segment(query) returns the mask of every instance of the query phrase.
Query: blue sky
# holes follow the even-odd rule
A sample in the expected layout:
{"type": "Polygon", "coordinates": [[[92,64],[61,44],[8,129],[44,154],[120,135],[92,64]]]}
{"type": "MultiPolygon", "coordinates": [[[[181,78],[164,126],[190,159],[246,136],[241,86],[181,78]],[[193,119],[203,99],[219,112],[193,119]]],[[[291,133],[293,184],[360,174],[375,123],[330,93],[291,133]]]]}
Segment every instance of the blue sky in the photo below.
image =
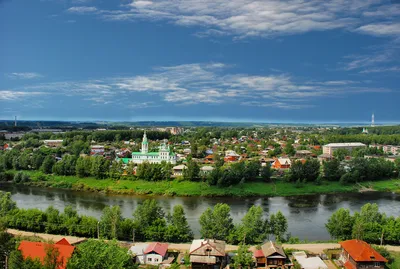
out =
{"type": "Polygon", "coordinates": [[[0,119],[12,119],[16,115],[22,120],[105,120],[126,121],[149,120],[202,120],[288,122],[339,122],[369,121],[373,112],[377,122],[400,122],[400,0],[333,0],[329,1],[273,0],[252,1],[248,0],[165,0],[140,1],[124,0],[0,0],[0,119]]]}

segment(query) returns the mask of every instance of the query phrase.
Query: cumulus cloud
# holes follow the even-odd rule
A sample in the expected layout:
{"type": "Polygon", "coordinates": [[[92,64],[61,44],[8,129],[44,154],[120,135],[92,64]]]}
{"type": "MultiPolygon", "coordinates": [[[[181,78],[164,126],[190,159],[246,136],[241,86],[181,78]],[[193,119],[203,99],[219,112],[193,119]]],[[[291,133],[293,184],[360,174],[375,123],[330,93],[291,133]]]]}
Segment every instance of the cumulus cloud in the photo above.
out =
{"type": "Polygon", "coordinates": [[[356,30],[362,33],[379,36],[399,36],[400,34],[400,23],[394,23],[390,24],[384,23],[386,24],[380,23],[376,23],[378,24],[369,24],[360,27],[356,30]]]}
{"type": "Polygon", "coordinates": [[[23,72],[21,73],[16,72],[12,73],[6,74],[7,77],[14,79],[33,79],[42,77],[42,75],[38,73],[30,72],[23,72]]]}
{"type": "Polygon", "coordinates": [[[133,102],[133,108],[144,108],[159,105],[164,102],[176,105],[207,104],[216,104],[229,103],[258,106],[273,106],[278,108],[293,109],[307,108],[311,101],[321,97],[332,96],[345,96],[369,92],[389,92],[390,90],[383,88],[376,88],[363,81],[345,80],[312,81],[298,78],[289,74],[273,72],[265,75],[254,75],[231,72],[234,66],[221,63],[194,63],[172,66],[156,67],[151,73],[141,75],[118,77],[112,77],[95,80],[44,83],[25,86],[15,92],[29,91],[40,92],[50,92],[54,95],[75,96],[80,97],[97,105],[104,104],[118,103],[118,100],[128,100],[134,96],[146,99],[139,102],[133,102]],[[299,105],[299,101],[305,102],[299,105]]]}

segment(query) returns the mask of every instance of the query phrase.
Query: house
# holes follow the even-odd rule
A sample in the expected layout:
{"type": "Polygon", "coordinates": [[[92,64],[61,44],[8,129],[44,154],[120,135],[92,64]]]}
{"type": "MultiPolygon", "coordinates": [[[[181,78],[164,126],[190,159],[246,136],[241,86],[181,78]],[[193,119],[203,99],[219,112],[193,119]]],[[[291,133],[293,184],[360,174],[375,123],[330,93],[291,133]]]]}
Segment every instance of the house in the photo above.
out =
{"type": "Polygon", "coordinates": [[[210,166],[203,166],[201,167],[200,168],[200,174],[202,175],[206,175],[210,173],[214,170],[214,167],[210,166]]]}
{"type": "Polygon", "coordinates": [[[190,261],[192,264],[192,269],[199,269],[199,268],[203,269],[207,268],[208,269],[213,269],[224,268],[226,264],[225,241],[218,240],[212,239],[196,239],[192,241],[189,253],[190,257],[190,261]]]}
{"type": "Polygon", "coordinates": [[[287,268],[291,268],[292,264],[286,264],[287,257],[282,247],[271,241],[262,245],[260,249],[258,249],[253,247],[251,250],[253,253],[253,258],[255,262],[257,268],[261,267],[264,268],[275,268],[280,269],[287,268]]]}
{"type": "Polygon", "coordinates": [[[44,140],[44,145],[48,147],[61,147],[63,142],[63,140],[44,140]]]}
{"type": "Polygon", "coordinates": [[[322,154],[317,157],[321,164],[322,163],[325,161],[328,161],[334,159],[332,158],[334,157],[329,154],[322,154]]]}
{"type": "Polygon", "coordinates": [[[186,166],[184,165],[178,165],[176,166],[175,166],[171,169],[173,169],[173,175],[176,176],[182,176],[183,174],[183,170],[187,169],[186,168],[186,166]]]}
{"type": "Polygon", "coordinates": [[[388,261],[380,254],[375,250],[367,243],[361,240],[352,239],[354,240],[349,240],[340,242],[342,249],[340,260],[342,261],[346,269],[361,269],[359,268],[368,269],[384,269],[385,265],[388,261]]]}
{"type": "Polygon", "coordinates": [[[213,163],[214,162],[214,158],[213,157],[215,156],[211,155],[207,155],[205,158],[205,163],[213,163]]]}
{"type": "Polygon", "coordinates": [[[224,161],[227,162],[234,162],[239,160],[240,159],[240,155],[235,152],[236,151],[231,150],[227,150],[225,153],[224,161]]]}
{"type": "Polygon", "coordinates": [[[105,151],[105,150],[104,146],[99,145],[95,145],[91,147],[91,150],[90,155],[99,155],[103,156],[105,151]]]}
{"type": "Polygon", "coordinates": [[[136,263],[143,264],[158,265],[160,264],[168,258],[167,255],[168,245],[169,244],[165,243],[154,242],[149,244],[145,243],[137,244],[133,246],[129,249],[129,254],[130,254],[136,257],[135,258],[136,263]]]}
{"type": "Polygon", "coordinates": [[[286,169],[290,168],[291,164],[291,160],[288,158],[278,158],[272,163],[272,167],[276,169],[286,169]]]}
{"type": "Polygon", "coordinates": [[[47,252],[49,248],[53,247],[53,248],[58,250],[59,254],[57,260],[59,263],[58,269],[62,269],[66,268],[68,260],[70,259],[74,251],[75,247],[70,244],[65,238],[64,238],[54,244],[51,244],[40,242],[21,241],[21,242],[18,248],[21,252],[24,259],[29,257],[32,259],[39,259],[42,264],[44,264],[44,260],[46,256],[46,252],[47,252]]]}
{"type": "Polygon", "coordinates": [[[293,257],[299,264],[302,269],[328,269],[328,267],[323,261],[320,257],[316,256],[307,256],[307,254],[303,251],[297,251],[299,252],[294,252],[292,253],[293,257]]]}
{"type": "Polygon", "coordinates": [[[295,156],[297,158],[303,158],[312,157],[313,153],[311,151],[307,150],[297,150],[295,156]]]}

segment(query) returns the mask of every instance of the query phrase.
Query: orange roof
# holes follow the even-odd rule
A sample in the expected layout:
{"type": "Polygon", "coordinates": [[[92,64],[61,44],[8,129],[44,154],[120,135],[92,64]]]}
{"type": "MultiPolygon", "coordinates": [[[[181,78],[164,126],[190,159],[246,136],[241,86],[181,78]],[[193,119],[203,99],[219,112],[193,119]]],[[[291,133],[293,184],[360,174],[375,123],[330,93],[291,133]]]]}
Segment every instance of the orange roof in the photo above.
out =
{"type": "Polygon", "coordinates": [[[344,265],[345,268],[348,269],[357,269],[355,265],[354,265],[349,261],[347,261],[344,265]]]}
{"type": "Polygon", "coordinates": [[[57,268],[62,269],[66,268],[67,262],[70,257],[71,257],[75,247],[70,245],[66,239],[62,239],[55,244],[49,244],[41,242],[20,241],[21,242],[18,248],[21,252],[25,260],[28,257],[34,259],[38,258],[43,264],[46,256],[46,249],[48,246],[52,246],[57,249],[58,249],[59,253],[58,261],[62,264],[57,268]]]}
{"type": "MultiPolygon", "coordinates": [[[[387,262],[387,260],[375,250],[367,243],[361,240],[352,239],[354,240],[350,240],[344,241],[339,243],[346,252],[357,262],[370,262],[374,261],[381,262],[387,262]]],[[[351,267],[348,268],[352,269],[351,267]]]]}

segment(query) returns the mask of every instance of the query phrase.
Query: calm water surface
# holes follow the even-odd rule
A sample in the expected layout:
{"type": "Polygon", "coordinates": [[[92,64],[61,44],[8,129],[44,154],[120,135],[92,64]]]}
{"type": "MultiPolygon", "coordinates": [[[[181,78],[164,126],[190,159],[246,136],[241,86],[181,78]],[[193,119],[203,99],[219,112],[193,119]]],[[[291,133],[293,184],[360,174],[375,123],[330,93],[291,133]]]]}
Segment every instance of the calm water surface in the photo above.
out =
{"type": "Polygon", "coordinates": [[[181,204],[184,208],[190,225],[196,236],[199,236],[199,228],[198,220],[202,212],[218,203],[227,203],[231,208],[231,214],[235,222],[239,222],[252,205],[260,205],[264,210],[265,214],[274,213],[281,210],[288,219],[289,231],[293,236],[297,236],[301,239],[316,240],[329,240],[329,235],[326,231],[324,224],[333,212],[341,207],[350,209],[352,212],[357,211],[366,203],[377,203],[381,211],[393,216],[400,216],[400,195],[392,193],[382,193],[378,192],[366,193],[312,195],[287,197],[256,197],[244,198],[222,197],[171,197],[157,196],[153,197],[141,196],[106,195],[95,193],[90,193],[56,189],[50,189],[17,185],[0,184],[0,190],[12,193],[12,197],[19,208],[36,208],[44,210],[51,205],[60,210],[69,205],[77,209],[80,214],[89,215],[99,218],[104,207],[116,205],[120,206],[124,217],[132,217],[132,213],[143,200],[151,198],[156,199],[166,212],[170,211],[174,205],[181,204]]]}

